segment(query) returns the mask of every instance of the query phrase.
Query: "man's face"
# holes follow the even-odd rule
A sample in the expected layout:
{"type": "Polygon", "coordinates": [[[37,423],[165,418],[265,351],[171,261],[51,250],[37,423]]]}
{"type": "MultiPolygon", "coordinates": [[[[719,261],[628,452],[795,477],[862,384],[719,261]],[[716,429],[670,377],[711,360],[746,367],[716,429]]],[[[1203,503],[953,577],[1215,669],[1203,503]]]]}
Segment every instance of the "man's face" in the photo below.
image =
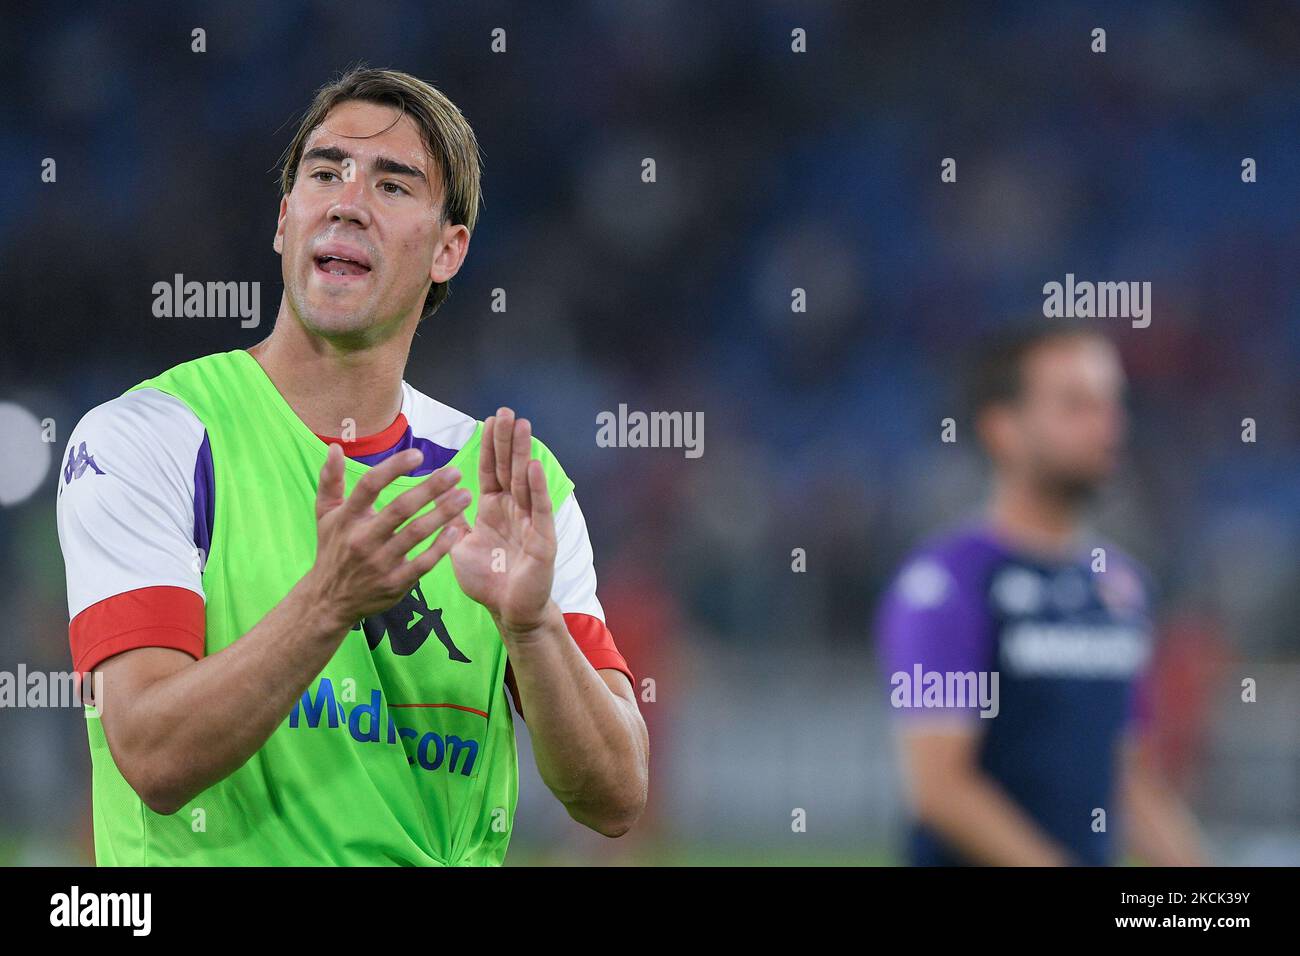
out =
{"type": "Polygon", "coordinates": [[[465,226],[442,226],[438,220],[443,198],[440,178],[413,119],[391,106],[350,100],[335,106],[306,140],[292,191],[282,201],[274,248],[282,254],[282,272],[289,306],[307,329],[322,337],[366,341],[385,337],[422,306],[430,283],[448,280],[460,266],[469,240],[465,226]]]}
{"type": "Polygon", "coordinates": [[[1115,348],[1104,340],[1090,335],[1048,340],[1027,354],[1022,367],[1023,387],[1019,401],[1006,410],[1007,418],[1000,439],[1002,461],[1047,491],[1071,499],[1087,498],[1114,471],[1124,437],[1126,418],[1123,404],[1124,376],[1115,348]]]}

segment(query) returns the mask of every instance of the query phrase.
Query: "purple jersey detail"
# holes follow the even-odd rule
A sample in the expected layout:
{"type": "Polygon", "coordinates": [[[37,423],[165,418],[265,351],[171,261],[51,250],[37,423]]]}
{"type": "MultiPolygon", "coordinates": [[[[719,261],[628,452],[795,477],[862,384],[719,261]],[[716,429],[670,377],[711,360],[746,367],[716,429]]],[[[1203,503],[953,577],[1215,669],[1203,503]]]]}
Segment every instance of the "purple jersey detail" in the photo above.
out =
{"type": "MultiPolygon", "coordinates": [[[[198,452],[195,465],[194,532],[195,545],[207,556],[212,536],[215,506],[215,484],[213,478],[213,465],[209,438],[206,432],[198,452]]],[[[415,437],[409,424],[400,439],[388,449],[365,456],[351,456],[355,461],[372,467],[394,454],[410,448],[419,449],[424,455],[424,461],[406,474],[411,477],[419,477],[430,473],[447,464],[459,450],[444,447],[427,439],[415,437]]]]}
{"type": "Polygon", "coordinates": [[[416,448],[423,453],[425,461],[407,474],[412,477],[423,476],[447,464],[458,450],[446,448],[426,439],[414,437],[409,424],[400,439],[391,447],[383,451],[363,456],[355,456],[354,460],[369,466],[375,466],[392,455],[410,448],[416,448]]]}
{"type": "Polygon", "coordinates": [[[194,542],[202,557],[200,567],[204,566],[210,552],[213,524],[213,507],[215,491],[215,485],[209,436],[206,431],[197,454],[194,475],[194,542]]]}
{"type": "Polygon", "coordinates": [[[878,618],[881,660],[888,675],[903,672],[910,675],[918,664],[924,671],[949,672],[988,671],[994,669],[995,634],[994,622],[987,609],[986,586],[990,570],[1008,554],[1005,549],[986,533],[974,532],[954,536],[921,550],[908,560],[886,596],[878,618]]]}

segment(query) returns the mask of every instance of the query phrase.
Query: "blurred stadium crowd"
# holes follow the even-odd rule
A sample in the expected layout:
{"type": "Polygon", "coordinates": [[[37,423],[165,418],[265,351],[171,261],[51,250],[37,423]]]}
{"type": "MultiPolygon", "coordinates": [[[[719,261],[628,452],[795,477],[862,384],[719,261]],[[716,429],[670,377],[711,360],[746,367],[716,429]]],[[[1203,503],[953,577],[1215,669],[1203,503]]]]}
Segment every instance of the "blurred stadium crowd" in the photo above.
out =
{"type": "MultiPolygon", "coordinates": [[[[0,511],[0,604],[10,622],[0,669],[68,667],[63,571],[54,526],[54,460],[82,413],[159,370],[204,353],[251,345],[266,335],[282,290],[274,252],[277,159],[314,88],[355,60],[408,70],[442,87],[473,123],[485,154],[485,211],[450,299],[419,333],[407,377],[419,389],[482,418],[503,403],[528,416],[577,482],[611,629],[638,676],[654,677],[652,818],[628,859],[682,842],[723,847],[733,840],[726,780],[699,769],[697,743],[720,727],[744,739],[761,725],[722,717],[761,709],[754,698],[794,669],[876,729],[869,615],[889,573],[918,537],[971,510],[984,480],[971,432],[941,444],[940,419],[961,416],[962,356],[988,328],[1041,313],[1042,285],[1066,275],[1153,282],[1153,321],[1147,330],[1109,319],[1131,375],[1133,428],[1128,462],[1097,520],[1152,570],[1162,589],[1161,723],[1168,728],[1167,757],[1211,825],[1257,824],[1298,855],[1300,752],[1295,696],[1241,733],[1250,754],[1216,745],[1242,673],[1258,677],[1265,697],[1286,673],[1296,694],[1300,609],[1300,281],[1300,192],[1300,7],[1194,4],[1008,4],[995,13],[958,7],[830,3],[326,4],[143,4],[96,11],[54,2],[0,37],[9,86],[0,132],[4,313],[0,396],[59,424],[48,479],[27,502],[0,511]],[[154,319],[151,287],[179,272],[188,279],[261,282],[262,328],[242,330],[237,319],[154,319]],[[704,454],[597,447],[594,416],[619,407],[705,412],[704,454]],[[790,53],[790,29],[807,29],[808,54],[790,53]],[[1108,29],[1108,52],[1089,52],[1092,27],[1108,29]],[[958,182],[940,183],[941,158],[957,158],[958,182]],[[40,182],[41,158],[57,159],[57,182],[40,182]],[[1241,182],[1242,158],[1258,161],[1258,183],[1241,182]],[[506,29],[508,53],[490,52],[493,28],[506,29]],[[656,159],[657,183],[641,183],[642,158],[656,159]],[[806,549],[808,572],[791,573],[792,549],[806,549]],[[206,29],[206,53],[190,52],[193,27],[206,29]],[[807,312],[791,312],[793,288],[807,290],[807,312]],[[1258,422],[1258,442],[1240,440],[1245,417],[1258,422]],[[507,312],[490,311],[495,288],[507,290],[507,312]]],[[[0,862],[88,859],[89,761],[79,712],[0,714],[0,862]]],[[[814,751],[781,777],[760,745],[734,776],[771,797],[746,836],[790,851],[789,810],[835,771],[825,725],[810,714],[782,721],[780,731],[814,751]]],[[[548,815],[530,778],[515,833],[521,854],[567,844],[577,827],[548,815]]],[[[855,838],[891,768],[885,760],[816,839],[855,838]]]]}

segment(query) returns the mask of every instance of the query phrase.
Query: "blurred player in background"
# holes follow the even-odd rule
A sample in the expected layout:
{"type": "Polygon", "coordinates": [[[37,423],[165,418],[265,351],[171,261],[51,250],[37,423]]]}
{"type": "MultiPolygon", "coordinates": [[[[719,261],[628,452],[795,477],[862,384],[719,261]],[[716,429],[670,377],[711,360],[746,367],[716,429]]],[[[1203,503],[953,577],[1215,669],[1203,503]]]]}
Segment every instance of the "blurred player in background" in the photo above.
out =
{"type": "Polygon", "coordinates": [[[1116,348],[1104,337],[1083,327],[1055,326],[1014,331],[992,343],[976,368],[970,413],[993,468],[992,496],[980,521],[927,543],[908,559],[884,598],[878,617],[879,646],[890,687],[912,819],[908,851],[912,865],[1108,865],[1120,860],[1120,834],[1140,859],[1155,866],[1205,863],[1193,819],[1155,771],[1143,734],[1150,721],[1140,687],[1151,655],[1152,627],[1148,591],[1141,569],[1083,525],[1085,507],[1115,467],[1125,429],[1123,373],[1116,348]],[[991,694],[960,693],[983,674],[991,694]]]}
{"type": "Polygon", "coordinates": [[[551,452],[508,407],[481,421],[416,391],[402,379],[416,328],[441,305],[466,255],[479,208],[479,150],[469,123],[442,93],[406,73],[358,68],[320,90],[285,157],[275,250],[281,255],[285,290],[272,334],[254,347],[206,356],[169,370],[88,413],[73,433],[59,483],[58,528],[66,565],[74,667],[101,675],[103,692],[90,719],[96,858],[101,865],[498,864],[507,851],[519,787],[510,698],[528,723],[539,774],[574,819],[607,836],[624,834],[645,807],[649,747],[628,668],[603,621],[586,527],[569,479],[551,452]]]}

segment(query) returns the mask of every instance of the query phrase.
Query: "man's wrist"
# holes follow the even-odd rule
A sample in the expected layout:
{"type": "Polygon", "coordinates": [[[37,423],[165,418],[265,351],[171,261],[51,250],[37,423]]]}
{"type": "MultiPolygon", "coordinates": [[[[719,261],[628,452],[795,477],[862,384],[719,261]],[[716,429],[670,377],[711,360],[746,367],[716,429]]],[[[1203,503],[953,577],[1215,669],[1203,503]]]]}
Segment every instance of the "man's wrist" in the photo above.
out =
{"type": "Polygon", "coordinates": [[[493,613],[493,619],[502,638],[508,647],[539,643],[550,639],[557,629],[563,630],[563,616],[553,599],[549,599],[540,616],[535,621],[508,623],[493,613]]]}
{"type": "Polygon", "coordinates": [[[327,589],[321,587],[313,574],[309,572],[298,583],[290,594],[300,605],[298,618],[309,632],[324,639],[336,639],[357,623],[340,612],[331,599],[327,589]]]}

